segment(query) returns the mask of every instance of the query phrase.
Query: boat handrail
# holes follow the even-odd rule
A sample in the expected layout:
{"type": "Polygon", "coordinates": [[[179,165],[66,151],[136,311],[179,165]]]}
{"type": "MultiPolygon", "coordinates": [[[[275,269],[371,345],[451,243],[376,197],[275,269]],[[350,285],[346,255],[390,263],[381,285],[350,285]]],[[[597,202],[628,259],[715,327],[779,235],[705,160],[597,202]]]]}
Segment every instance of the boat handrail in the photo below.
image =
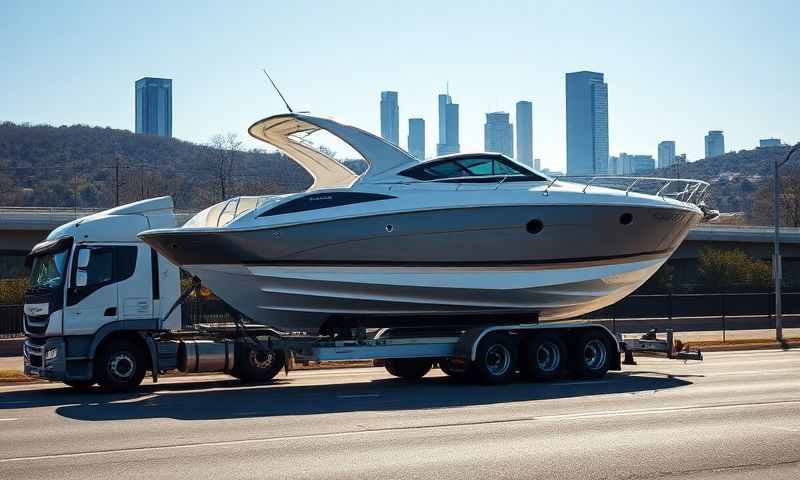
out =
{"type": "Polygon", "coordinates": [[[548,196],[553,186],[560,181],[566,183],[583,184],[582,193],[586,193],[591,186],[621,190],[625,192],[626,196],[632,192],[637,193],[633,188],[644,183],[657,183],[651,186],[655,191],[655,195],[664,198],[669,197],[682,202],[698,205],[704,200],[710,184],[706,181],[691,179],[680,179],[642,176],[593,175],[579,176],[571,176],[561,175],[553,177],[543,191],[543,195],[548,196]],[[618,186],[597,184],[606,181],[624,181],[626,185],[618,186]],[[668,192],[669,187],[677,187],[683,189],[673,192],[668,192]]]}

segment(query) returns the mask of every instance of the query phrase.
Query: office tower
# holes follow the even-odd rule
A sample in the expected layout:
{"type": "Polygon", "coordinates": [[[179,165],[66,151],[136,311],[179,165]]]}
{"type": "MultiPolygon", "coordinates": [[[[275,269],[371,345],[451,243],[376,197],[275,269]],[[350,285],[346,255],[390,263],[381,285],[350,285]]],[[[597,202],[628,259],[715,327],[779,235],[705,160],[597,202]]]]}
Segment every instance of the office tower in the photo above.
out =
{"type": "Polygon", "coordinates": [[[533,140],[532,117],[532,103],[528,101],[520,101],[516,103],[516,128],[517,132],[516,141],[516,159],[518,162],[528,166],[533,166],[533,140]]]}
{"type": "Polygon", "coordinates": [[[759,147],[761,148],[772,147],[778,147],[782,146],[781,140],[777,138],[770,138],[766,139],[760,139],[759,142],[759,147]]]}
{"type": "Polygon", "coordinates": [[[425,121],[421,118],[411,118],[408,122],[408,135],[407,144],[409,153],[416,158],[421,161],[425,159],[425,121]]]}
{"type": "Polygon", "coordinates": [[[620,162],[620,158],[616,156],[610,156],[608,164],[608,175],[619,175],[623,173],[620,162]]]}
{"type": "Polygon", "coordinates": [[[381,93],[380,109],[381,129],[381,137],[395,145],[399,145],[399,116],[398,93],[393,91],[385,91],[381,93]]]}
{"type": "Polygon", "coordinates": [[[721,155],[725,152],[723,131],[715,130],[711,130],[705,137],[705,158],[712,158],[721,155]]]}
{"type": "Polygon", "coordinates": [[[676,146],[674,141],[663,141],[658,144],[658,168],[665,168],[671,166],[675,162],[675,158],[676,146]]]}
{"type": "Polygon", "coordinates": [[[172,137],[172,79],[144,77],[135,82],[135,133],[172,137]]]}
{"type": "Polygon", "coordinates": [[[513,159],[513,127],[509,121],[509,114],[505,112],[486,113],[486,122],[484,126],[484,150],[488,152],[494,152],[501,153],[513,159]]]}
{"type": "Polygon", "coordinates": [[[536,157],[533,161],[533,166],[536,171],[541,171],[541,159],[537,158],[536,157]]]}
{"type": "Polygon", "coordinates": [[[608,170],[609,148],[608,121],[608,88],[602,73],[583,71],[566,74],[567,168],[567,175],[584,175],[605,174],[608,170]]]}
{"type": "Polygon", "coordinates": [[[449,94],[440,94],[438,97],[438,117],[439,142],[437,145],[437,155],[443,155],[457,153],[460,151],[459,138],[459,105],[451,102],[452,100],[449,94]]]}
{"type": "Polygon", "coordinates": [[[655,168],[655,159],[650,155],[630,155],[626,153],[620,153],[618,161],[617,170],[621,169],[621,175],[640,175],[653,172],[655,168]]]}

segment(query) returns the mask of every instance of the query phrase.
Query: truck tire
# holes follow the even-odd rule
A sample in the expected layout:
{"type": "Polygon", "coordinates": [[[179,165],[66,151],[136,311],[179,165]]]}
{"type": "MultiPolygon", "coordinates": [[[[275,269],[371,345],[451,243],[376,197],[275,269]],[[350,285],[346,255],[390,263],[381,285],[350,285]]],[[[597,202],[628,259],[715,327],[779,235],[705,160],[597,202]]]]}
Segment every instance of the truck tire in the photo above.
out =
{"type": "Polygon", "coordinates": [[[590,329],[577,337],[573,346],[574,348],[572,358],[572,368],[575,374],[581,378],[599,378],[604,376],[608,370],[612,352],[606,336],[601,332],[594,329],[590,329]]]}
{"type": "Polygon", "coordinates": [[[95,359],[94,370],[95,377],[102,390],[109,392],[129,392],[134,390],[141,384],[147,369],[146,356],[139,344],[127,339],[113,339],[102,347],[95,359]]]}
{"type": "Polygon", "coordinates": [[[285,365],[285,359],[284,352],[277,350],[262,350],[256,349],[246,344],[240,343],[236,352],[235,367],[231,375],[244,382],[265,382],[273,379],[285,365]]]}
{"type": "Polygon", "coordinates": [[[517,360],[517,345],[507,334],[499,332],[492,332],[483,337],[478,345],[475,360],[470,362],[469,371],[470,377],[477,382],[490,385],[496,385],[508,383],[512,380],[516,372],[517,360]]]}
{"type": "Polygon", "coordinates": [[[432,369],[432,360],[423,358],[403,358],[399,359],[385,359],[385,369],[392,375],[410,381],[415,381],[419,380],[427,374],[432,369]]]}
{"type": "Polygon", "coordinates": [[[78,391],[83,392],[89,391],[94,384],[94,380],[67,380],[63,382],[70,387],[78,391]]]}
{"type": "Polygon", "coordinates": [[[459,370],[455,370],[452,366],[451,362],[449,358],[443,358],[438,360],[438,364],[441,371],[450,377],[459,380],[464,380],[466,376],[466,372],[459,370]]]}
{"type": "Polygon", "coordinates": [[[520,368],[523,374],[529,379],[533,381],[542,382],[555,380],[562,375],[566,361],[567,353],[564,344],[559,335],[552,333],[535,334],[529,338],[526,345],[524,362],[522,362],[520,368]]]}

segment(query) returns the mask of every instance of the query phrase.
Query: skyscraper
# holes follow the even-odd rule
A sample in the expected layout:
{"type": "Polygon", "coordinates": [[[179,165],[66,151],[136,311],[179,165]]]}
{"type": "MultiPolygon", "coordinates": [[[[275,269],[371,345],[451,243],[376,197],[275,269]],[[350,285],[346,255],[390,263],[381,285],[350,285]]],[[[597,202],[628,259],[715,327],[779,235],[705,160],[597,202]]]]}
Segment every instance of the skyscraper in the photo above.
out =
{"type": "Polygon", "coordinates": [[[675,141],[663,141],[658,144],[658,168],[665,168],[670,166],[674,164],[676,155],[676,148],[675,141]]]}
{"type": "Polygon", "coordinates": [[[408,122],[408,136],[407,140],[408,152],[413,156],[419,160],[425,160],[425,121],[421,118],[411,118],[408,122]]]}
{"type": "Polygon", "coordinates": [[[617,168],[618,172],[623,175],[638,175],[652,172],[655,168],[655,159],[650,155],[630,155],[624,152],[619,154],[617,168]]]}
{"type": "Polygon", "coordinates": [[[533,166],[533,138],[532,115],[532,103],[528,101],[520,101],[516,103],[516,128],[517,132],[516,139],[516,160],[519,162],[528,166],[533,166]]]}
{"type": "Polygon", "coordinates": [[[172,79],[144,77],[135,82],[135,133],[172,137],[172,79]]]}
{"type": "Polygon", "coordinates": [[[501,153],[513,159],[513,128],[509,121],[509,114],[505,112],[486,113],[486,122],[484,128],[484,150],[488,152],[494,152],[501,153]]]}
{"type": "Polygon", "coordinates": [[[439,94],[438,99],[439,142],[437,145],[437,155],[443,155],[457,153],[460,151],[459,138],[459,105],[452,102],[451,97],[447,94],[439,94]]]}
{"type": "Polygon", "coordinates": [[[541,171],[541,159],[537,158],[536,158],[534,159],[533,160],[533,168],[538,171],[541,171]]]}
{"type": "Polygon", "coordinates": [[[381,121],[381,137],[395,145],[399,145],[399,116],[398,93],[393,91],[385,91],[381,93],[380,109],[381,121]]]}
{"type": "Polygon", "coordinates": [[[608,124],[608,88],[602,73],[583,71],[566,74],[567,158],[567,175],[583,175],[604,174],[608,172],[609,145],[608,124]]]}
{"type": "Polygon", "coordinates": [[[705,137],[705,158],[709,158],[721,155],[725,153],[723,131],[715,130],[711,130],[705,137]]]}
{"type": "Polygon", "coordinates": [[[766,139],[760,139],[759,142],[759,147],[761,148],[774,147],[778,147],[782,146],[781,140],[778,138],[770,138],[766,139]]]}

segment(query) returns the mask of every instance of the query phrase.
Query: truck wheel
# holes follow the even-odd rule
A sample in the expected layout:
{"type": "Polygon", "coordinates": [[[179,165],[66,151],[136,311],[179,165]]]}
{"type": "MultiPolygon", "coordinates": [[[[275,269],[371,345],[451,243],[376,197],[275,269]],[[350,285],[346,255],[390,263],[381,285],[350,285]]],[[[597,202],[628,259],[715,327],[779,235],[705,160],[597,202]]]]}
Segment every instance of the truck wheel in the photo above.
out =
{"type": "Polygon", "coordinates": [[[457,370],[453,369],[452,364],[449,358],[443,358],[438,360],[438,364],[441,371],[450,377],[460,380],[462,380],[466,377],[466,373],[462,370],[457,370]]]}
{"type": "Polygon", "coordinates": [[[274,378],[285,365],[285,357],[283,351],[271,350],[260,350],[244,344],[239,344],[235,361],[236,365],[232,375],[237,378],[245,382],[265,382],[274,378]]]}
{"type": "Polygon", "coordinates": [[[94,371],[97,382],[104,391],[113,392],[127,392],[135,390],[141,384],[146,372],[146,356],[138,344],[126,339],[118,339],[110,342],[103,347],[95,359],[94,371]]]}
{"type": "Polygon", "coordinates": [[[607,338],[601,332],[594,330],[590,330],[578,336],[575,342],[572,366],[575,373],[578,377],[585,378],[600,378],[608,372],[611,350],[607,338]]]}
{"type": "Polygon", "coordinates": [[[428,373],[432,367],[432,362],[430,359],[418,358],[412,358],[408,359],[385,359],[385,369],[392,375],[410,381],[415,381],[420,379],[428,373]]]}
{"type": "Polygon", "coordinates": [[[470,363],[470,376],[480,383],[496,385],[510,382],[515,374],[517,362],[517,349],[514,341],[506,333],[494,332],[486,335],[478,344],[475,361],[470,363]]]}
{"type": "Polygon", "coordinates": [[[566,360],[566,350],[563,342],[558,335],[549,333],[533,335],[527,342],[524,362],[521,366],[521,369],[527,378],[534,381],[551,381],[560,377],[564,369],[564,365],[566,360]]]}
{"type": "Polygon", "coordinates": [[[63,382],[70,387],[78,391],[83,392],[89,391],[92,386],[96,383],[92,380],[68,380],[63,382]]]}

